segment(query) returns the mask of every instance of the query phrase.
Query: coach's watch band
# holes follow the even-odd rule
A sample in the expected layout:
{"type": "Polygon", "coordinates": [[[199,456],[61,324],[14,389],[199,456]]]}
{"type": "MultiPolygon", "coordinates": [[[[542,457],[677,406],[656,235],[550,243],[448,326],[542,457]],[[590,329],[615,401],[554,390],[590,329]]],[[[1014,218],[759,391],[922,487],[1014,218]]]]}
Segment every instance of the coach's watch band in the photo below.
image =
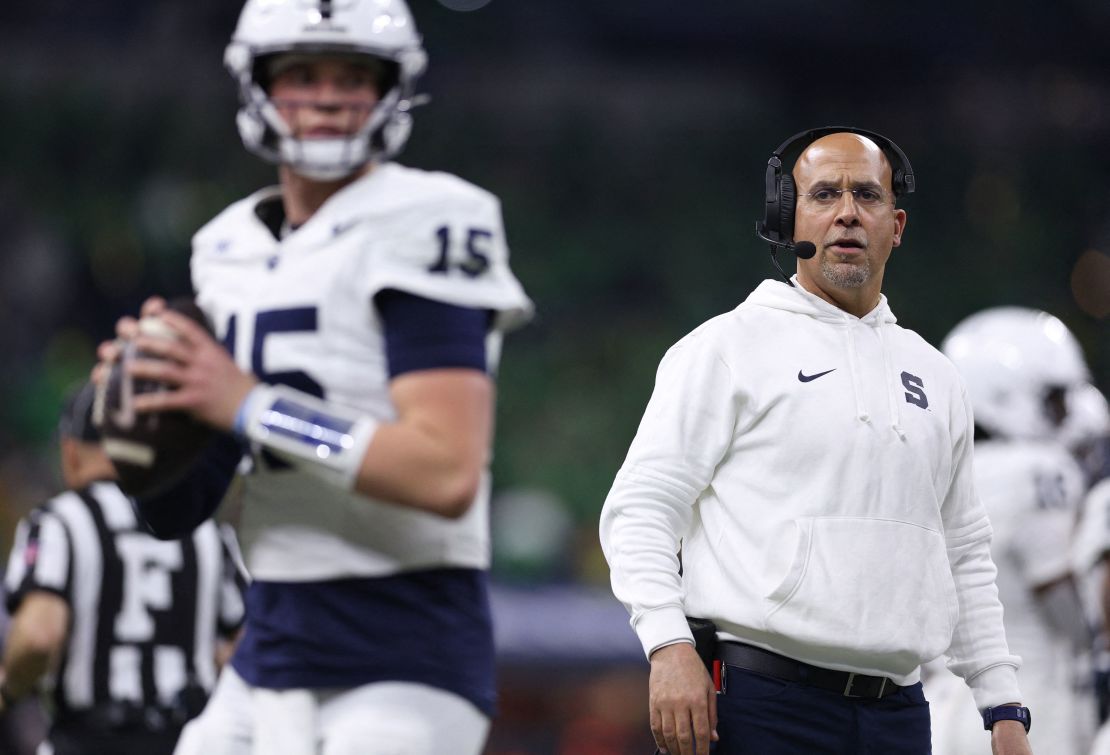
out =
{"type": "Polygon", "coordinates": [[[1003,720],[1015,720],[1021,722],[1028,733],[1031,725],[1031,714],[1029,708],[1013,705],[1002,705],[991,708],[983,709],[982,714],[985,730],[992,730],[994,723],[1003,720]]]}

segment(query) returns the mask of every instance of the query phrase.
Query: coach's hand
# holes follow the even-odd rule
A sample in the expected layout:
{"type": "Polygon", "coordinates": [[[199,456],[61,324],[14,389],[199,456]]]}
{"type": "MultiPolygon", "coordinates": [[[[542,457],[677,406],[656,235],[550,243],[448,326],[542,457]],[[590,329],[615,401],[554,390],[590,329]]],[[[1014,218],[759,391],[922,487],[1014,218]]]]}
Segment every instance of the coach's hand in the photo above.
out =
{"type": "Polygon", "coordinates": [[[650,656],[651,668],[649,686],[649,699],[651,728],[657,746],[661,752],[673,755],[708,755],[710,741],[718,741],[716,695],[712,681],[692,644],[681,642],[660,648],[650,656]]]}
{"type": "Polygon", "coordinates": [[[993,755],[1033,755],[1023,724],[1017,721],[1003,720],[994,723],[991,733],[993,755]]]}

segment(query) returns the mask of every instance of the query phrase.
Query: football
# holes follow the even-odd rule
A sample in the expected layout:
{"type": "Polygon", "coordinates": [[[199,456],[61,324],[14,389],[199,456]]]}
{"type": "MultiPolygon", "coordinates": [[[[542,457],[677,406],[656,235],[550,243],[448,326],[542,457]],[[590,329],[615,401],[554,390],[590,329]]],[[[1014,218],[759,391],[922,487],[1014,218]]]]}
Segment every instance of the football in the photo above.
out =
{"type": "MultiPolygon", "coordinates": [[[[135,396],[167,389],[161,382],[134,378],[127,374],[127,365],[136,358],[159,358],[135,348],[134,344],[128,343],[119,359],[112,366],[107,380],[98,386],[93,415],[94,424],[100,429],[102,447],[111,460],[118,474],[120,488],[131,497],[146,497],[158,494],[177,482],[202,452],[217,431],[182,411],[136,413],[132,402],[135,396]]],[[[188,316],[212,332],[202,312],[190,298],[170,301],[166,307],[188,316]]],[[[175,338],[175,333],[157,317],[147,316],[139,321],[140,333],[156,337],[175,338]]]]}

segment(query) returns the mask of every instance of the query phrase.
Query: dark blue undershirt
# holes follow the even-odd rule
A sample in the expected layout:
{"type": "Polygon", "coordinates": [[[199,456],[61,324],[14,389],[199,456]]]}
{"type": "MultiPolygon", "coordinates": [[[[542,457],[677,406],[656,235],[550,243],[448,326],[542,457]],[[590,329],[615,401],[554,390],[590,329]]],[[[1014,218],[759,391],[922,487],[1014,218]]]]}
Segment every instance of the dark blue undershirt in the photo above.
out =
{"type": "MultiPolygon", "coordinates": [[[[269,688],[342,688],[386,680],[423,683],[457,693],[492,715],[495,691],[493,646],[486,571],[473,569],[441,568],[370,578],[354,578],[305,583],[253,581],[247,596],[247,627],[232,662],[238,673],[251,684],[269,688]]],[[[461,307],[394,290],[384,290],[373,299],[382,321],[389,378],[425,369],[468,368],[488,372],[485,342],[492,317],[490,310],[461,307]]],[[[155,535],[168,539],[185,535],[215,512],[245,450],[237,439],[225,435],[212,442],[187,478],[164,493],[135,503],[155,535]]]]}

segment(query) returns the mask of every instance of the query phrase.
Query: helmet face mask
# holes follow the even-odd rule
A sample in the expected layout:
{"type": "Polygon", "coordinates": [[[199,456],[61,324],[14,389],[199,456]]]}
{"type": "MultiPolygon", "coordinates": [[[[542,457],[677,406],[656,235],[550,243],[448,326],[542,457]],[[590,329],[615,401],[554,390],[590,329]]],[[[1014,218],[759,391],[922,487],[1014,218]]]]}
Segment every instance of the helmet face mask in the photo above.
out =
{"type": "Polygon", "coordinates": [[[238,84],[241,107],[236,120],[246,148],[271,163],[288,165],[298,174],[317,180],[337,180],[350,175],[371,161],[387,161],[401,150],[410,133],[416,83],[426,66],[426,56],[412,18],[403,0],[247,0],[230,44],[225,51],[225,65],[238,84]],[[335,138],[297,138],[267,93],[273,61],[301,55],[370,58],[384,63],[380,98],[363,125],[355,133],[335,138]]]}
{"type": "Polygon", "coordinates": [[[993,435],[1010,439],[1060,440],[1065,427],[1073,394],[1089,380],[1089,371],[1077,340],[1060,320],[1044,312],[1016,307],[999,307],[978,312],[959,323],[944,340],[941,349],[957,366],[967,385],[976,423],[993,435]]]}

